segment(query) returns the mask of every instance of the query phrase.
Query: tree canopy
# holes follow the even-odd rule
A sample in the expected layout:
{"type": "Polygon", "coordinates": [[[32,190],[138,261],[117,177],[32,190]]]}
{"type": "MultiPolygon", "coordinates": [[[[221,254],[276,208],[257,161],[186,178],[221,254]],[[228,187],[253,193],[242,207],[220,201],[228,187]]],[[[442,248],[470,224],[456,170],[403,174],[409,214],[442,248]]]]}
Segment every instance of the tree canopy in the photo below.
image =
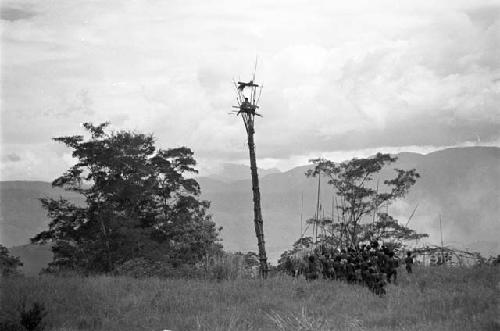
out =
{"type": "Polygon", "coordinates": [[[313,220],[326,230],[323,236],[325,241],[336,246],[340,245],[356,247],[360,241],[373,240],[404,240],[417,239],[428,235],[418,233],[399,223],[386,213],[379,212],[382,205],[388,205],[395,200],[404,197],[420,176],[415,169],[406,170],[394,169],[396,173],[394,177],[384,180],[380,183],[380,171],[385,167],[395,162],[397,158],[387,154],[378,153],[374,156],[369,158],[354,159],[341,163],[337,163],[324,159],[315,159],[310,161],[316,166],[307,172],[306,176],[313,177],[321,175],[328,177],[328,183],[334,186],[337,198],[336,207],[338,214],[337,220],[329,220],[317,219],[313,220]]]}
{"type": "Polygon", "coordinates": [[[5,277],[3,276],[8,276],[15,275],[18,271],[17,269],[23,265],[24,264],[20,261],[19,257],[12,256],[7,248],[0,244],[0,276],[5,277]]]}
{"type": "Polygon", "coordinates": [[[50,266],[98,272],[110,272],[118,265],[135,258],[147,258],[169,262],[174,264],[193,263],[201,259],[207,253],[221,249],[218,229],[208,213],[209,201],[199,200],[200,188],[196,180],[187,175],[198,172],[195,168],[196,162],[190,149],[185,147],[165,149],[155,148],[153,136],[127,131],[107,132],[108,122],[97,125],[83,123],[90,136],[86,138],[82,135],[54,138],[73,150],[72,156],[78,161],[64,173],[53,181],[52,185],[81,193],[85,203],[79,204],[63,199],[42,198],[41,202],[51,220],[47,229],[31,239],[35,244],[53,240],[54,261],[50,266]]]}

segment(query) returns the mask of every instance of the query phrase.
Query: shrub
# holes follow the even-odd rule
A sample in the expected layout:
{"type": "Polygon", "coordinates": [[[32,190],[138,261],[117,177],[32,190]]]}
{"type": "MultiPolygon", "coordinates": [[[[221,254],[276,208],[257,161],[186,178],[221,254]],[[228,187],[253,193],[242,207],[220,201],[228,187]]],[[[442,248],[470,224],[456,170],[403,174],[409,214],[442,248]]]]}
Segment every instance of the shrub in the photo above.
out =
{"type": "Polygon", "coordinates": [[[44,330],[43,320],[47,313],[43,304],[36,302],[33,303],[31,309],[27,310],[25,301],[24,300],[20,309],[20,324],[29,331],[40,331],[44,330]]]}
{"type": "Polygon", "coordinates": [[[5,331],[25,331],[26,329],[16,321],[2,321],[4,322],[0,322],[0,330],[5,331]]]}
{"type": "Polygon", "coordinates": [[[7,248],[0,244],[0,276],[4,277],[16,275],[19,275],[18,268],[23,265],[19,258],[20,257],[15,257],[10,255],[9,251],[7,248]]]}

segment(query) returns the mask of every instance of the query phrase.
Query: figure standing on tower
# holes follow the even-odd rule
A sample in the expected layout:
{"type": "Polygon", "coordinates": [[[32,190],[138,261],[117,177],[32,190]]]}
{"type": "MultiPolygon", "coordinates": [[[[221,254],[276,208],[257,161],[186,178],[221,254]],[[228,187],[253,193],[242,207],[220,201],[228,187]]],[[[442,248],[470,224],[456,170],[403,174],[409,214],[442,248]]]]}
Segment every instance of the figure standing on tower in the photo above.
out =
{"type": "Polygon", "coordinates": [[[247,97],[245,97],[245,100],[241,103],[240,108],[240,112],[245,112],[243,113],[251,114],[255,115],[255,106],[253,105],[249,102],[247,97]]]}

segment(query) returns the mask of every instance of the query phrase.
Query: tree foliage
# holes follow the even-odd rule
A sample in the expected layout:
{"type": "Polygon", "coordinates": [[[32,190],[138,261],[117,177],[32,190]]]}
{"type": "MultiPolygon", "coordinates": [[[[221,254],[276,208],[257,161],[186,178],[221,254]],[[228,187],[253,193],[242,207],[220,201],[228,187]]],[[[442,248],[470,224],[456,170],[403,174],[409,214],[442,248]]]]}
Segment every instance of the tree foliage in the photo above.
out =
{"type": "Polygon", "coordinates": [[[109,272],[119,265],[131,259],[143,257],[159,261],[167,261],[175,264],[195,262],[210,251],[220,249],[218,230],[208,213],[209,202],[199,200],[200,188],[196,180],[185,175],[196,173],[193,152],[188,148],[156,149],[153,136],[127,131],[107,132],[108,122],[97,125],[85,122],[84,127],[90,135],[87,139],[80,135],[54,138],[73,150],[72,156],[78,161],[64,173],[53,181],[52,185],[80,193],[86,202],[80,205],[65,199],[42,198],[41,202],[51,220],[48,229],[31,238],[34,243],[53,241],[54,262],[50,266],[98,272],[109,272]]]}
{"type": "Polygon", "coordinates": [[[7,248],[0,244],[0,272],[1,276],[8,276],[15,275],[17,272],[17,268],[23,265],[19,258],[19,257],[12,256],[7,248]]]}
{"type": "Polygon", "coordinates": [[[310,161],[316,166],[307,172],[305,176],[312,177],[320,175],[328,177],[328,183],[334,186],[337,199],[338,220],[327,220],[317,219],[312,221],[326,224],[317,224],[327,231],[319,235],[325,241],[335,246],[342,245],[357,246],[360,241],[376,239],[406,240],[420,238],[428,235],[421,235],[401,224],[388,215],[379,212],[382,205],[388,205],[397,199],[402,198],[406,195],[419,177],[415,169],[408,170],[394,169],[396,174],[393,178],[385,179],[381,185],[379,178],[381,169],[395,162],[397,158],[387,154],[378,153],[373,157],[361,159],[356,158],[346,162],[338,163],[323,159],[315,159],[310,161]]]}

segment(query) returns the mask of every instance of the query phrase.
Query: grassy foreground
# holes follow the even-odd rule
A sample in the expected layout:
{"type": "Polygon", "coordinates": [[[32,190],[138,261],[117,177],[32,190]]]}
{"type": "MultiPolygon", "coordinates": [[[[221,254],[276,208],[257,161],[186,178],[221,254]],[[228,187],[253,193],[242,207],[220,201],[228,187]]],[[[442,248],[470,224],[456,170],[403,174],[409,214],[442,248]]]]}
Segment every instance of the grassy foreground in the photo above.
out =
{"type": "Polygon", "coordinates": [[[68,278],[41,277],[37,278],[14,278],[1,280],[1,319],[17,319],[19,303],[25,298],[28,304],[37,301],[44,304],[48,313],[45,319],[47,330],[268,330],[498,330],[500,326],[500,269],[493,267],[480,267],[469,269],[437,267],[416,269],[413,275],[408,275],[400,268],[398,285],[388,285],[386,297],[381,298],[373,295],[364,287],[332,281],[321,280],[313,282],[285,277],[276,277],[265,281],[240,279],[231,281],[176,280],[117,278],[110,277],[68,278]]]}

